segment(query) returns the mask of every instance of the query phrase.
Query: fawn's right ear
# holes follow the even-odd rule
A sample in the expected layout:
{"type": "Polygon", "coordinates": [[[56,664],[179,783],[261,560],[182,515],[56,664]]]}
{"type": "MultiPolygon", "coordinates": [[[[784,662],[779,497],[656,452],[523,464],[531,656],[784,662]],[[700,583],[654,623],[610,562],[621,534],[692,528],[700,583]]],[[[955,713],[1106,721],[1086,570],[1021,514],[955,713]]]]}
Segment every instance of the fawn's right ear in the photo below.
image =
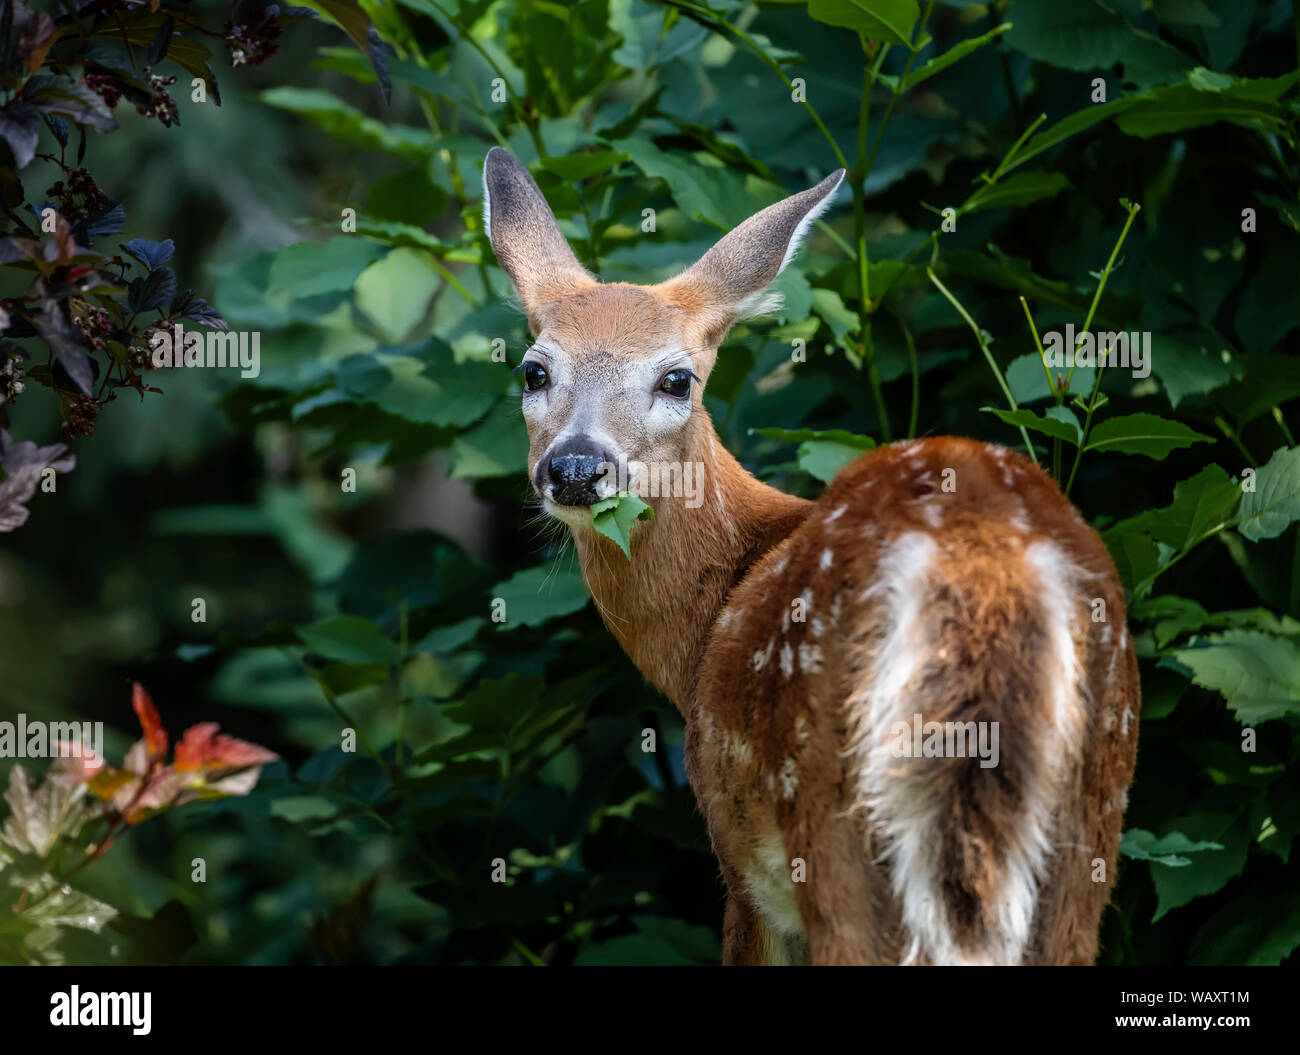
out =
{"type": "Polygon", "coordinates": [[[570,293],[596,284],[596,280],[582,267],[556,224],[554,216],[532,176],[514,156],[500,147],[494,147],[487,154],[484,165],[484,225],[498,261],[512,280],[535,336],[541,329],[540,315],[545,306],[570,293]]]}

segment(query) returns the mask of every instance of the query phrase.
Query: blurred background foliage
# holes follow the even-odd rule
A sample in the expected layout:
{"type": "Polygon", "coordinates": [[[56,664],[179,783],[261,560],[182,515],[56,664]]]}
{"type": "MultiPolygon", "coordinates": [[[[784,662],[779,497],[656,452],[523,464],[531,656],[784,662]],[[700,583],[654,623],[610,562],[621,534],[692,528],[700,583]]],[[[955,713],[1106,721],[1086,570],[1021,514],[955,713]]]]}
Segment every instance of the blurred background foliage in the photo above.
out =
{"type": "MultiPolygon", "coordinates": [[[[1290,0],[729,2],[368,0],[361,5],[387,45],[388,103],[371,62],[324,20],[294,24],[271,63],[222,78],[222,106],[179,101],[181,128],[123,117],[123,131],[91,141],[86,164],[128,209],[124,238],[173,236],[181,274],[238,329],[262,332],[261,376],[211,370],[152,371],[163,394],[108,406],[75,466],[0,550],[0,716],[106,721],[110,759],[134,740],[128,683],[141,680],[175,726],[208,719],[281,755],[250,797],[192,805],[144,824],[78,876],[78,887],[121,913],[107,928],[68,927],[56,954],[75,962],[298,963],[689,963],[717,961],[723,890],[681,765],[681,719],[640,677],[601,626],[562,538],[539,522],[523,473],[527,444],[510,375],[529,338],[481,228],[481,163],[491,144],[506,145],[532,170],[582,261],[605,280],[655,281],[683,267],[746,215],[846,164],[852,183],[782,279],[782,313],[733,331],[704,397],[724,442],[760,477],[808,496],[868,442],[950,432],[1021,446],[1025,424],[1041,458],[1071,477],[1081,426],[1109,427],[1108,441],[1079,458],[1071,495],[1107,539],[1127,584],[1145,686],[1141,745],[1118,886],[1103,928],[1102,963],[1282,963],[1300,943],[1300,782],[1300,460],[1294,440],[1300,391],[1297,22],[1290,0]],[[1040,334],[1066,325],[1152,332],[1152,377],[1076,371],[1068,394],[1048,388],[1021,296],[1040,334]],[[981,412],[1008,407],[1000,376],[1027,417],[981,412]],[[339,750],[343,727],[361,733],[355,753],[339,750]],[[193,858],[207,860],[207,883],[190,882],[193,858]],[[191,622],[193,598],[206,599],[207,622],[191,622]],[[491,621],[492,598],[506,599],[506,622],[491,621]]],[[[58,439],[58,405],[40,389],[10,407],[15,436],[58,439]]]]}

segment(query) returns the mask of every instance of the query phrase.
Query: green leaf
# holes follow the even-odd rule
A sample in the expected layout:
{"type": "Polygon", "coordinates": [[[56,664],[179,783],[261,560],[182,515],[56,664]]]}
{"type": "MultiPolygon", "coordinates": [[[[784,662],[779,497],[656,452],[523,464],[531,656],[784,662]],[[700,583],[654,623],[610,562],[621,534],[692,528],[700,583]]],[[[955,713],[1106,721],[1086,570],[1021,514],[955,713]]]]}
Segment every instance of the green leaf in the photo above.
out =
{"type": "Polygon", "coordinates": [[[29,907],[15,918],[8,910],[4,912],[16,926],[12,928],[4,927],[4,921],[0,918],[0,930],[11,929],[18,930],[69,927],[97,933],[118,914],[114,907],[73,888],[54,876],[44,873],[29,886],[29,907]]]}
{"type": "Polygon", "coordinates": [[[277,254],[270,268],[270,289],[289,292],[296,297],[306,297],[349,289],[367,266],[384,252],[383,247],[363,238],[352,236],[337,236],[324,243],[303,242],[288,246],[277,254]]]}
{"type": "Polygon", "coordinates": [[[450,454],[452,478],[480,479],[506,476],[527,471],[528,434],[516,405],[509,405],[509,414],[494,412],[467,432],[459,434],[453,441],[450,454]]]}
{"type": "Polygon", "coordinates": [[[1188,82],[1157,88],[1137,96],[1132,106],[1116,117],[1117,126],[1127,134],[1145,138],[1220,122],[1228,122],[1267,133],[1279,131],[1285,123],[1286,115],[1276,101],[1300,76],[1299,70],[1276,79],[1233,79],[1231,86],[1215,91],[1205,91],[1188,82]]]}
{"type": "Polygon", "coordinates": [[[1243,493],[1239,514],[1238,529],[1243,536],[1252,541],[1275,538],[1300,517],[1300,447],[1276,449],[1268,463],[1257,472],[1254,490],[1243,493]]]}
{"type": "Polygon", "coordinates": [[[1058,438],[1076,446],[1081,442],[1082,431],[1076,417],[1067,407],[1052,407],[1046,413],[1046,417],[1041,417],[1033,411],[1022,408],[1012,411],[984,406],[983,411],[992,413],[1007,424],[1034,430],[1054,438],[1058,438]]]}
{"type": "MultiPolygon", "coordinates": [[[[1018,357],[1008,364],[1005,375],[1008,386],[1018,405],[1052,397],[1041,356],[1035,351],[1018,357]]],[[[1097,368],[1078,364],[1072,372],[1065,370],[1056,370],[1059,377],[1052,380],[1061,385],[1069,377],[1069,389],[1066,394],[1083,395],[1091,392],[1097,368]]]]}
{"type": "Polygon", "coordinates": [[[1180,832],[1172,832],[1160,837],[1142,829],[1130,829],[1123,833],[1119,847],[1121,854],[1132,859],[1151,861],[1173,867],[1183,867],[1191,864],[1191,859],[1182,855],[1208,850],[1215,851],[1224,849],[1222,844],[1211,841],[1193,841],[1180,832]]]}
{"type": "Polygon", "coordinates": [[[1131,41],[1133,34],[1121,16],[1100,4],[1083,0],[1083,2],[1018,4],[1014,10],[1014,25],[1005,42],[1007,46],[1016,49],[1033,58],[1064,69],[1079,71],[1103,69],[1116,63],[1131,41]]]}
{"type": "Polygon", "coordinates": [[[1141,525],[1154,538],[1180,551],[1189,547],[1207,531],[1229,520],[1241,497],[1240,489],[1217,464],[1210,464],[1192,477],[1175,485],[1173,502],[1169,506],[1144,514],[1141,525]]]}
{"type": "Polygon", "coordinates": [[[630,561],[630,536],[633,524],[638,520],[647,520],[654,516],[654,509],[636,495],[627,492],[623,492],[593,504],[591,508],[594,529],[598,532],[616,542],[630,561]]]}
{"type": "Polygon", "coordinates": [[[1187,447],[1197,442],[1213,442],[1211,438],[1196,432],[1180,422],[1170,421],[1151,414],[1138,413],[1105,420],[1092,428],[1085,450],[1117,451],[1123,453],[1144,455],[1162,461],[1172,450],[1187,447]]]}
{"type": "Polygon", "coordinates": [[[1015,168],[1082,131],[1125,111],[1134,105],[1136,97],[1128,96],[1107,103],[1088,106],[1037,132],[1018,152],[1008,167],[1015,168]]]}
{"type": "Polygon", "coordinates": [[[394,664],[399,661],[400,653],[397,644],[368,620],[351,615],[337,615],[324,618],[308,626],[297,628],[296,633],[309,650],[331,660],[347,663],[374,663],[394,664]]]}
{"type": "Polygon", "coordinates": [[[442,281],[433,265],[433,258],[425,251],[407,247],[401,247],[391,251],[385,258],[370,265],[357,279],[354,288],[356,306],[388,343],[399,344],[414,337],[427,319],[432,301],[442,281]]]}
{"type": "Polygon", "coordinates": [[[861,320],[856,312],[850,310],[845,304],[839,293],[829,289],[818,287],[812,290],[813,305],[815,313],[828,324],[837,340],[842,340],[848,333],[857,333],[860,327],[861,320]]]}
{"type": "Polygon", "coordinates": [[[322,796],[292,796],[273,800],[270,805],[271,815],[293,823],[326,820],[336,816],[339,811],[338,803],[322,796]]]}
{"type": "Polygon", "coordinates": [[[1205,395],[1243,376],[1243,366],[1240,358],[1228,357],[1226,352],[1211,352],[1203,346],[1186,342],[1175,336],[1162,335],[1159,339],[1159,354],[1152,355],[1152,371],[1161,381],[1169,398],[1171,407],[1176,408],[1182,400],[1191,395],[1205,395]]]}
{"type": "Polygon", "coordinates": [[[579,181],[600,174],[609,174],[630,158],[625,152],[614,150],[570,154],[565,156],[544,158],[539,163],[540,167],[568,181],[579,181]]]}
{"type": "Polygon", "coordinates": [[[812,18],[830,25],[852,29],[864,37],[901,45],[911,48],[911,36],[919,17],[919,9],[916,0],[809,0],[808,11],[812,18]]]}
{"type": "Polygon", "coordinates": [[[726,230],[734,228],[757,209],[772,203],[784,196],[779,187],[753,177],[748,180],[727,168],[703,164],[688,155],[665,153],[648,140],[624,139],[612,143],[616,151],[626,156],[651,179],[664,179],[675,202],[687,215],[726,230]]]}
{"type": "Polygon", "coordinates": [[[907,91],[951,66],[1012,28],[1013,23],[1006,22],[981,35],[961,41],[942,54],[930,60],[907,75],[902,84],[902,91],[907,91]]]}
{"type": "Polygon", "coordinates": [[[1176,660],[1191,671],[1193,684],[1222,693],[1240,723],[1251,725],[1290,715],[1300,715],[1300,649],[1296,642],[1255,630],[1237,629],[1195,640],[1188,646],[1170,653],[1176,660]]]}
{"type": "Polygon", "coordinates": [[[439,150],[439,139],[425,130],[371,118],[326,91],[283,86],[266,90],[260,94],[261,100],[271,106],[303,116],[326,132],[347,143],[394,155],[416,163],[424,163],[439,150]]]}
{"type": "Polygon", "coordinates": [[[982,187],[964,204],[963,213],[969,213],[984,208],[1004,206],[1022,206],[1046,198],[1054,197],[1063,190],[1072,186],[1068,179],[1059,173],[1034,171],[1019,173],[982,187]]]}
{"type": "Polygon", "coordinates": [[[1217,892],[1241,872],[1245,864],[1250,838],[1246,826],[1238,815],[1226,812],[1202,812],[1187,815],[1169,825],[1171,829],[1184,834],[1190,842],[1214,842],[1222,845],[1223,849],[1212,852],[1198,852],[1185,867],[1153,867],[1150,874],[1157,893],[1157,908],[1152,922],[1157,921],[1170,911],[1188,903],[1196,898],[1217,892]]]}
{"type": "Polygon", "coordinates": [[[34,788],[24,766],[15,764],[11,770],[5,799],[10,811],[0,832],[0,841],[21,853],[33,854],[40,858],[48,857],[62,838],[74,836],[86,823],[100,816],[101,808],[97,800],[87,794],[85,784],[53,780],[49,774],[34,788]]]}
{"type": "Polygon", "coordinates": [[[446,653],[453,652],[474,638],[478,631],[487,622],[483,617],[474,616],[451,625],[434,627],[417,643],[412,646],[411,652],[446,653]]]}
{"type": "Polygon", "coordinates": [[[751,431],[766,438],[799,443],[797,458],[800,468],[825,484],[831,482],[843,467],[877,445],[870,436],[851,433],[845,430],[826,430],[765,428],[751,431]]]}
{"type": "Polygon", "coordinates": [[[1187,951],[1187,964],[1195,966],[1279,966],[1300,946],[1300,901],[1296,900],[1294,884],[1283,881],[1250,888],[1249,892],[1215,912],[1198,931],[1187,951]]]}
{"type": "Polygon", "coordinates": [[[590,596],[579,572],[550,565],[539,565],[522,571],[492,588],[492,600],[504,602],[504,618],[500,624],[507,629],[523,626],[538,626],[547,621],[577,612],[587,605],[590,596]]]}
{"type": "Polygon", "coordinates": [[[1230,76],[1212,71],[1204,67],[1198,66],[1189,72],[1187,79],[1191,85],[1199,91],[1218,92],[1231,88],[1233,80],[1230,76]]]}

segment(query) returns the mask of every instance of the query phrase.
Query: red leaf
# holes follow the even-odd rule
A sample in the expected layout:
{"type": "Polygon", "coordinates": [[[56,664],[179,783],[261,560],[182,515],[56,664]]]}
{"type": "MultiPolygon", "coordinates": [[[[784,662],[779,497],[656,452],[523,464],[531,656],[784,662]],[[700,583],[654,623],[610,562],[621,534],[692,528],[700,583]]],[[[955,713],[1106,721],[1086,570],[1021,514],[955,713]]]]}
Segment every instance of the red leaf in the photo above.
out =
{"type": "Polygon", "coordinates": [[[176,771],[199,770],[222,770],[264,765],[277,760],[277,755],[257,745],[218,733],[218,723],[207,722],[194,725],[185,731],[181,741],[176,745],[174,767],[176,771]]]}
{"type": "Polygon", "coordinates": [[[168,747],[168,734],[163,726],[159,715],[149,695],[140,683],[135,683],[133,691],[133,707],[143,730],[148,762],[161,759],[166,755],[168,747]]]}

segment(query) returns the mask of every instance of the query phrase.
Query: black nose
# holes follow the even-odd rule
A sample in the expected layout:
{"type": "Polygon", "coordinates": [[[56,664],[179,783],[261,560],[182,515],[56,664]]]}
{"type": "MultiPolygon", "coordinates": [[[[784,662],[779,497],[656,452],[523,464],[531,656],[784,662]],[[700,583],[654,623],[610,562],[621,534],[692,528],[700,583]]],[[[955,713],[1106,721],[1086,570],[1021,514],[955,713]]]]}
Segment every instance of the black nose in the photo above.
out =
{"type": "Polygon", "coordinates": [[[586,436],[578,436],[567,442],[551,456],[548,466],[548,476],[553,487],[552,500],[562,505],[577,506],[589,506],[598,501],[597,485],[604,477],[611,466],[605,454],[586,436]]]}

